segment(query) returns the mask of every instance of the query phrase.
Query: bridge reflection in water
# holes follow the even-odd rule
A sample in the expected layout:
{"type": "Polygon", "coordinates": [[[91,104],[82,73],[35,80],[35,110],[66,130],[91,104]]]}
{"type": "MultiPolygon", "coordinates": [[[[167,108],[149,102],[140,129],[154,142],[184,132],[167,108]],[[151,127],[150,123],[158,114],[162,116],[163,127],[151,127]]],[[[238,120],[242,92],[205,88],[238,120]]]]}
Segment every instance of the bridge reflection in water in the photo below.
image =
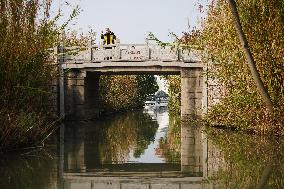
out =
{"type": "Polygon", "coordinates": [[[151,116],[140,113],[133,113],[122,116],[112,118],[109,120],[90,122],[69,122],[66,126],[61,128],[60,151],[61,155],[60,164],[60,170],[61,188],[103,189],[150,189],[171,188],[175,189],[188,188],[193,189],[213,188],[207,182],[208,171],[207,158],[207,140],[205,135],[196,127],[181,123],[179,118],[170,118],[170,122],[164,123],[161,129],[161,118],[169,113],[158,114],[157,120],[151,120],[151,116]]]}

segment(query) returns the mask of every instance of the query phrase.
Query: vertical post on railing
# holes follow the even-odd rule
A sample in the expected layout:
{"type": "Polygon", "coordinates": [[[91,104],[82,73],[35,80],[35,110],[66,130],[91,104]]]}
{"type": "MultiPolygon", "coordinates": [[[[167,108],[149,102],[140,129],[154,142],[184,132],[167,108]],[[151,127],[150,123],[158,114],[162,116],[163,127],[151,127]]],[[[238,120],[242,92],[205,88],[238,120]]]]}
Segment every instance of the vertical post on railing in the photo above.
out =
{"type": "Polygon", "coordinates": [[[146,43],[146,45],[148,49],[148,58],[150,61],[152,57],[151,53],[152,55],[152,51],[149,44],[149,40],[147,37],[145,41],[146,43]]]}
{"type": "Polygon", "coordinates": [[[93,60],[93,41],[91,37],[90,44],[90,54],[91,52],[90,58],[92,62],[93,60]]]}
{"type": "Polygon", "coordinates": [[[66,118],[65,117],[65,111],[64,94],[64,72],[63,68],[64,60],[64,48],[63,44],[59,44],[61,45],[57,46],[57,55],[58,69],[59,77],[58,81],[59,91],[59,104],[58,102],[59,108],[59,114],[62,119],[66,118]]]}
{"type": "Polygon", "coordinates": [[[178,61],[181,61],[181,49],[178,47],[177,51],[178,55],[178,61]]]}
{"type": "Polygon", "coordinates": [[[152,57],[151,56],[152,51],[151,50],[150,46],[148,46],[148,50],[149,56],[148,57],[150,61],[152,57]]]}
{"type": "Polygon", "coordinates": [[[119,60],[123,59],[122,58],[122,51],[120,43],[117,45],[119,45],[117,49],[118,49],[119,53],[119,60]]]}

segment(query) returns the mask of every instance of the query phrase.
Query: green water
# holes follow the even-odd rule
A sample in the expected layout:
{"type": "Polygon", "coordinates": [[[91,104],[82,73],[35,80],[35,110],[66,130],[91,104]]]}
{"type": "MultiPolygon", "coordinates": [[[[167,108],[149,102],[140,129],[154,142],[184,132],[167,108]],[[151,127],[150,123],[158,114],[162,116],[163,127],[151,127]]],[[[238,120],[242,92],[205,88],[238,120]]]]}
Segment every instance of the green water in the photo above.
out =
{"type": "Polygon", "coordinates": [[[95,121],[66,122],[49,140],[44,150],[33,150],[1,157],[0,164],[0,189],[15,189],[19,188],[36,189],[113,189],[158,189],[162,188],[169,189],[211,189],[234,188],[239,189],[256,188],[261,182],[265,183],[263,188],[280,189],[284,188],[284,150],[283,139],[271,137],[262,137],[237,133],[215,129],[207,129],[187,123],[181,122],[179,116],[170,114],[166,111],[144,113],[140,110],[103,118],[95,121]]]}

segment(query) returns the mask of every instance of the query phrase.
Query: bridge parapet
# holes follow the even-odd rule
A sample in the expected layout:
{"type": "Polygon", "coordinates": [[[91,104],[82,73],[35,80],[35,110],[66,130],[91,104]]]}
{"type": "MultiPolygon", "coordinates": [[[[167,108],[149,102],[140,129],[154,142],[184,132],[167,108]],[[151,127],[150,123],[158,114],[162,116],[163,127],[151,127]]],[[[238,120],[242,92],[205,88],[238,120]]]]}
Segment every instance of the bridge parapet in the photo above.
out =
{"type": "Polygon", "coordinates": [[[117,62],[131,62],[156,61],[172,62],[170,61],[178,62],[176,61],[185,62],[201,62],[201,52],[198,50],[190,49],[190,50],[183,48],[178,48],[171,46],[162,47],[158,45],[148,44],[116,44],[114,45],[93,45],[89,47],[68,47],[64,48],[64,62],[74,62],[78,63],[87,62],[102,62],[106,61],[117,62]]]}

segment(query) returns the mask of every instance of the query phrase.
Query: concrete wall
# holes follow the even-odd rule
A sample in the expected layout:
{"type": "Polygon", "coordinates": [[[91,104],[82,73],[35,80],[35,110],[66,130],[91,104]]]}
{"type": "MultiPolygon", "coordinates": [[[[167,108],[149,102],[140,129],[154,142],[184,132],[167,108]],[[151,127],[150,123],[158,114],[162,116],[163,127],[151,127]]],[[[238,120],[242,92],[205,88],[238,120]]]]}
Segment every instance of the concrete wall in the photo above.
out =
{"type": "MultiPolygon", "coordinates": [[[[66,73],[65,76],[64,86],[65,94],[65,109],[66,119],[81,119],[96,118],[100,113],[99,90],[99,81],[100,73],[98,72],[85,71],[81,69],[72,69],[72,71],[66,73]]],[[[204,103],[204,95],[207,96],[207,93],[204,92],[204,87],[206,87],[204,83],[203,74],[203,68],[199,67],[193,68],[184,68],[180,70],[181,76],[181,114],[183,119],[201,117],[204,112],[204,106],[208,106],[204,103]]]]}
{"type": "MultiPolygon", "coordinates": [[[[83,69],[71,69],[70,72],[65,73],[64,80],[65,113],[67,119],[82,119],[95,118],[100,115],[99,86],[99,82],[100,74],[106,74],[109,72],[90,71],[86,71],[83,69]]],[[[198,118],[207,113],[207,110],[211,108],[214,104],[218,103],[224,94],[222,86],[217,80],[207,79],[205,72],[208,67],[187,67],[185,68],[180,68],[181,80],[181,113],[182,119],[198,118]]],[[[208,69],[213,69],[211,65],[208,69]]],[[[131,74],[136,74],[134,70],[131,74]]],[[[154,74],[159,74],[157,70],[154,74]]]]}

